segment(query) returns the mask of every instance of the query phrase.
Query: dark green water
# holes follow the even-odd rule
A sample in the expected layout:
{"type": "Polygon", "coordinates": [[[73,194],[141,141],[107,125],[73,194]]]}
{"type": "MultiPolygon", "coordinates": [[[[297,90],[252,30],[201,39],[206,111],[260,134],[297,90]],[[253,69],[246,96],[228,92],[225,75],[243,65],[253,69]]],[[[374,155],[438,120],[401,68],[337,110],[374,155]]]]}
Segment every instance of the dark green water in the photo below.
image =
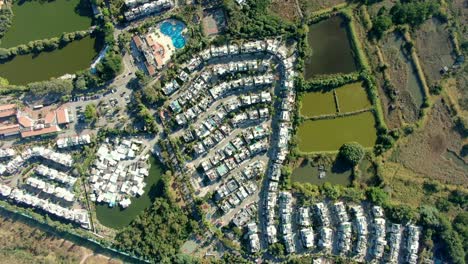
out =
{"type": "Polygon", "coordinates": [[[145,191],[143,195],[137,198],[131,198],[132,204],[124,210],[118,205],[111,208],[106,204],[100,204],[96,205],[96,214],[100,223],[108,227],[116,229],[122,228],[126,226],[141,213],[152,204],[156,197],[160,196],[162,193],[162,183],[161,181],[163,173],[162,166],[155,158],[150,157],[151,166],[149,175],[146,179],[146,185],[144,189],[145,191]]]}
{"type": "Polygon", "coordinates": [[[327,182],[334,184],[345,186],[349,186],[351,183],[350,175],[351,177],[351,169],[340,162],[336,162],[330,167],[325,168],[326,172],[326,176],[320,180],[319,175],[318,168],[312,166],[308,163],[304,161],[298,168],[294,169],[293,173],[291,177],[291,181],[294,182],[310,183],[316,185],[321,185],[327,182]]]}
{"type": "Polygon", "coordinates": [[[82,39],[74,41],[62,48],[49,52],[44,52],[37,54],[19,55],[8,61],[0,63],[0,76],[8,79],[10,83],[19,85],[37,81],[47,80],[53,77],[59,77],[68,73],[72,74],[77,71],[89,68],[94,58],[98,53],[98,49],[95,38],[86,37],[82,39]]]}
{"type": "Polygon", "coordinates": [[[92,20],[90,16],[92,14],[88,0],[61,0],[47,1],[31,0],[27,1],[21,0],[15,2],[12,7],[14,15],[12,25],[1,40],[0,47],[5,48],[13,47],[22,44],[26,44],[30,41],[42,39],[48,39],[54,37],[58,37],[65,32],[71,32],[88,29],[92,25],[92,20]]]}
{"type": "Polygon", "coordinates": [[[358,83],[353,83],[345,85],[336,89],[336,91],[338,98],[341,113],[351,112],[364,109],[371,107],[371,104],[365,91],[361,83],[357,82],[358,83]]]}
{"type": "Polygon", "coordinates": [[[309,45],[312,50],[312,55],[305,60],[305,70],[304,75],[307,80],[316,75],[342,73],[350,73],[357,70],[357,68],[353,56],[350,42],[347,33],[346,27],[342,17],[338,16],[333,17],[309,26],[308,41],[309,45]]]}

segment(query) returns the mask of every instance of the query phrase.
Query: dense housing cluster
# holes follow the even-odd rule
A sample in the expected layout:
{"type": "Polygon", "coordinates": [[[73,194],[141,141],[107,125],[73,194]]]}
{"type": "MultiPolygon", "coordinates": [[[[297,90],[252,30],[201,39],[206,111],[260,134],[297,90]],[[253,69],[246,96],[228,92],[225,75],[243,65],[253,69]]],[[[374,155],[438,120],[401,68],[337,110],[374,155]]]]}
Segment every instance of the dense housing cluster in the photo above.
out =
{"type": "Polygon", "coordinates": [[[89,179],[93,193],[90,199],[94,201],[107,203],[112,207],[117,203],[124,208],[128,207],[131,203],[130,197],[141,196],[144,192],[144,187],[146,186],[145,179],[149,174],[149,166],[148,161],[149,157],[148,150],[143,146],[143,142],[136,139],[126,139],[114,138],[110,140],[108,138],[106,142],[99,147],[96,154],[96,159],[91,170],[91,175],[89,179]]]}

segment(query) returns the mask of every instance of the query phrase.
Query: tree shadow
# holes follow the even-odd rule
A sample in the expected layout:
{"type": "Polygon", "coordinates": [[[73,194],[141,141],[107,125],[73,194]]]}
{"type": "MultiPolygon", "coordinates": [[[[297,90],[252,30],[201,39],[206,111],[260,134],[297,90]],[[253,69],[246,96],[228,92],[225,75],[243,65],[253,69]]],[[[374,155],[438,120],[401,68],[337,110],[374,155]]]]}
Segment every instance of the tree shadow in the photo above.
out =
{"type": "Polygon", "coordinates": [[[352,166],[351,166],[345,161],[341,158],[337,157],[334,162],[331,168],[331,172],[334,173],[340,174],[350,170],[352,169],[352,166]]]}

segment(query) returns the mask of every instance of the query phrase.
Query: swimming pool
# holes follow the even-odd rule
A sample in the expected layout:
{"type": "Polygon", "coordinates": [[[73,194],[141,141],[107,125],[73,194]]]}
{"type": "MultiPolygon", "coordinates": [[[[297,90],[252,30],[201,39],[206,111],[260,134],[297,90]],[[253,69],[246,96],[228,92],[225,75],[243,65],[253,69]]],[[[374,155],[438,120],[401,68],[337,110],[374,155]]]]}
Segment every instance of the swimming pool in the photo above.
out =
{"type": "Polygon", "coordinates": [[[169,36],[172,40],[173,46],[177,49],[183,48],[185,46],[186,42],[185,38],[182,34],[182,32],[185,28],[186,27],[184,23],[180,21],[176,20],[169,20],[171,21],[166,21],[161,24],[160,27],[160,31],[165,35],[169,36]]]}

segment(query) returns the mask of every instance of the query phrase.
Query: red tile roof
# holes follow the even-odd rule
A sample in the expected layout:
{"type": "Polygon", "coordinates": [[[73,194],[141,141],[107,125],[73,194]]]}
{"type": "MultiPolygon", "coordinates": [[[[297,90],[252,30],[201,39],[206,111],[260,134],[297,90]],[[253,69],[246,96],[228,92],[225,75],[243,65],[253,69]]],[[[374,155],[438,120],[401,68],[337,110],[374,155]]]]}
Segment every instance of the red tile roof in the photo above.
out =
{"type": "Polygon", "coordinates": [[[135,44],[138,48],[140,48],[142,44],[142,42],[141,38],[137,35],[135,35],[134,37],[133,35],[133,40],[135,44]]]}
{"type": "Polygon", "coordinates": [[[12,134],[13,133],[18,133],[20,129],[19,125],[16,124],[12,125],[0,126],[0,135],[12,134]]]}
{"type": "Polygon", "coordinates": [[[16,104],[8,104],[4,105],[0,105],[0,112],[5,111],[16,109],[16,104]]]}
{"type": "Polygon", "coordinates": [[[12,109],[8,110],[0,111],[0,118],[6,118],[4,117],[14,116],[16,114],[16,110],[15,109],[12,109]]]}
{"type": "Polygon", "coordinates": [[[26,116],[18,115],[17,118],[19,124],[24,127],[29,128],[27,127],[32,127],[33,125],[33,120],[30,118],[26,116]]]}
{"type": "Polygon", "coordinates": [[[70,123],[69,114],[68,109],[66,108],[61,108],[63,109],[59,109],[56,111],[57,115],[57,123],[60,124],[66,124],[70,123]]]}
{"type": "Polygon", "coordinates": [[[56,112],[54,111],[50,111],[52,112],[47,113],[44,119],[44,123],[47,124],[52,124],[54,121],[56,116],[56,112]]]}
{"type": "Polygon", "coordinates": [[[145,62],[145,65],[150,76],[153,76],[156,72],[156,70],[154,66],[149,64],[148,62],[145,62]]]}
{"type": "Polygon", "coordinates": [[[21,136],[24,138],[36,136],[53,133],[61,131],[59,127],[57,125],[53,125],[53,126],[40,129],[27,131],[23,131],[21,132],[21,136]]]}

